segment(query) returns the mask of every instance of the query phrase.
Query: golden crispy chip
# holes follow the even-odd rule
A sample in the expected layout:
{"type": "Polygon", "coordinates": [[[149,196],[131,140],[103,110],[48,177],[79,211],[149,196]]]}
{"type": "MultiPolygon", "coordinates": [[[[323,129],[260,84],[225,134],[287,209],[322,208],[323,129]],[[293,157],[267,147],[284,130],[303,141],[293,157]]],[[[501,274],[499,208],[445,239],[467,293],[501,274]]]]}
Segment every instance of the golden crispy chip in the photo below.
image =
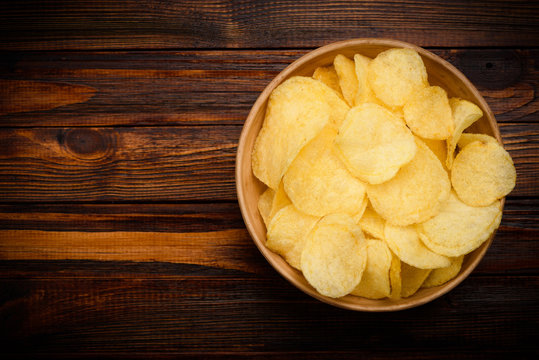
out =
{"type": "Polygon", "coordinates": [[[364,212],[358,223],[358,224],[362,229],[365,233],[377,239],[384,239],[384,232],[385,220],[377,213],[370,207],[367,207],[364,212]]]}
{"type": "Polygon", "coordinates": [[[454,158],[454,152],[457,144],[463,131],[483,116],[483,113],[478,106],[466,100],[455,98],[450,98],[449,102],[452,112],[455,127],[452,135],[447,140],[447,154],[446,165],[448,169],[451,169],[454,158]]]}
{"type": "Polygon", "coordinates": [[[465,203],[471,206],[486,206],[503,197],[511,192],[515,186],[516,180],[516,171],[512,160],[509,154],[496,142],[492,142],[484,143],[480,141],[476,141],[467,145],[459,152],[454,161],[451,173],[451,182],[459,198],[465,203]]]}
{"type": "Polygon", "coordinates": [[[451,257],[455,257],[467,254],[480,246],[483,242],[487,240],[492,233],[499,225],[502,213],[500,200],[488,206],[482,207],[471,207],[459,200],[455,193],[451,192],[450,197],[441,208],[440,213],[431,219],[417,226],[420,238],[427,247],[436,253],[451,257]]]}
{"type": "Polygon", "coordinates": [[[353,215],[352,216],[353,219],[356,224],[357,224],[362,217],[367,207],[368,203],[368,199],[365,192],[365,196],[364,196],[361,204],[358,211],[353,215]]]}
{"type": "Polygon", "coordinates": [[[391,291],[390,275],[390,271],[392,260],[392,254],[386,244],[381,240],[367,239],[367,263],[361,281],[351,293],[353,295],[364,297],[370,299],[381,299],[389,296],[391,291]]]}
{"type": "Polygon", "coordinates": [[[413,132],[423,138],[440,140],[444,140],[451,136],[454,130],[454,124],[450,105],[445,90],[437,86],[430,86],[419,90],[413,94],[403,108],[404,117],[407,124],[413,132]]]}
{"type": "Polygon", "coordinates": [[[342,95],[341,89],[339,83],[339,79],[337,74],[333,65],[329,66],[319,67],[315,70],[313,74],[313,78],[318,80],[322,82],[337,92],[340,97],[344,99],[342,95]]]}
{"type": "Polygon", "coordinates": [[[307,237],[304,249],[301,258],[301,268],[306,279],[322,295],[335,298],[347,295],[358,285],[362,277],[366,264],[366,243],[361,229],[356,225],[351,217],[345,214],[331,214],[321,219],[307,237]]]}
{"type": "Polygon", "coordinates": [[[376,184],[386,181],[394,176],[400,167],[411,161],[415,154],[416,148],[413,136],[409,129],[405,126],[388,110],[376,104],[370,103],[365,103],[351,109],[348,113],[335,141],[337,152],[352,174],[365,181],[376,184]]]}
{"type": "Polygon", "coordinates": [[[415,50],[409,49],[389,49],[379,54],[374,60],[370,62],[368,70],[368,81],[377,98],[384,102],[387,106],[394,107],[403,106],[414,93],[429,85],[426,69],[420,56],[415,50]]]}
{"type": "Polygon", "coordinates": [[[361,209],[365,200],[365,187],[363,183],[353,176],[339,158],[334,153],[332,144],[338,132],[332,127],[328,126],[302,149],[290,166],[283,179],[285,191],[296,208],[310,215],[323,216],[332,213],[338,213],[342,212],[351,215],[357,214],[361,209]]]}
{"type": "Polygon", "coordinates": [[[258,208],[262,218],[267,228],[269,224],[270,216],[272,208],[273,200],[273,199],[275,195],[275,191],[269,188],[264,191],[264,193],[260,195],[258,202],[258,208]]]}
{"type": "Polygon", "coordinates": [[[401,168],[395,177],[384,183],[377,185],[367,185],[367,193],[370,201],[375,211],[379,213],[385,220],[395,225],[404,226],[424,221],[437,214],[441,205],[448,198],[451,186],[448,175],[437,158],[421,140],[416,139],[417,149],[416,155],[412,161],[401,168]]]}
{"type": "Polygon", "coordinates": [[[333,64],[339,79],[339,84],[343,95],[345,100],[350,106],[354,106],[355,99],[358,88],[358,80],[356,76],[355,67],[354,61],[348,58],[343,55],[339,54],[334,58],[334,62],[333,64]]]}
{"type": "Polygon", "coordinates": [[[489,135],[483,134],[466,133],[462,133],[459,140],[457,144],[460,149],[464,148],[467,145],[473,142],[478,141],[485,143],[487,143],[491,142],[497,144],[499,144],[497,139],[489,135]]]}
{"type": "Polygon", "coordinates": [[[431,272],[425,281],[423,282],[422,287],[427,288],[438,286],[443,284],[454,278],[460,271],[462,264],[464,256],[457,257],[451,258],[451,265],[447,267],[443,268],[435,269],[431,272]]]}
{"type": "Polygon", "coordinates": [[[390,278],[391,292],[389,296],[392,299],[399,299],[401,296],[402,281],[401,276],[401,261],[396,255],[392,253],[392,260],[390,270],[390,278]]]}
{"type": "Polygon", "coordinates": [[[337,95],[333,90],[321,82],[310,78],[297,76],[286,80],[273,91],[269,99],[263,126],[255,142],[252,157],[252,166],[254,175],[272,189],[276,189],[282,177],[290,164],[304,145],[320,132],[322,128],[331,123],[337,125],[341,123],[349,107],[337,95]]]}
{"type": "Polygon", "coordinates": [[[446,165],[447,152],[447,148],[446,141],[442,140],[437,140],[420,138],[429,148],[436,156],[440,161],[445,170],[447,170],[446,165]]]}
{"type": "Polygon", "coordinates": [[[422,243],[414,226],[402,227],[386,224],[385,226],[384,237],[390,249],[399,257],[402,262],[420,269],[431,269],[450,266],[450,262],[449,258],[431,251],[422,243]]]}
{"type": "Polygon", "coordinates": [[[288,205],[281,209],[270,221],[268,228],[266,246],[271,250],[280,255],[292,266],[301,270],[301,256],[304,246],[306,237],[315,225],[319,218],[305,214],[299,211],[292,205],[288,205]]]}
{"type": "Polygon", "coordinates": [[[291,202],[286,193],[284,189],[284,185],[281,181],[277,190],[278,191],[274,191],[274,195],[270,212],[268,218],[268,223],[270,222],[273,217],[278,211],[286,206],[291,204],[291,202]]]}
{"type": "Polygon", "coordinates": [[[409,265],[405,263],[401,263],[401,274],[402,284],[401,293],[401,297],[405,298],[410,296],[416,293],[428,276],[432,270],[430,269],[419,269],[409,265]]]}
{"type": "Polygon", "coordinates": [[[358,83],[358,87],[355,98],[354,103],[356,106],[363,103],[369,102],[376,103],[380,105],[385,105],[378,99],[377,99],[368,82],[367,76],[368,72],[368,66],[372,59],[367,57],[360,54],[354,54],[354,60],[356,76],[358,83]]]}

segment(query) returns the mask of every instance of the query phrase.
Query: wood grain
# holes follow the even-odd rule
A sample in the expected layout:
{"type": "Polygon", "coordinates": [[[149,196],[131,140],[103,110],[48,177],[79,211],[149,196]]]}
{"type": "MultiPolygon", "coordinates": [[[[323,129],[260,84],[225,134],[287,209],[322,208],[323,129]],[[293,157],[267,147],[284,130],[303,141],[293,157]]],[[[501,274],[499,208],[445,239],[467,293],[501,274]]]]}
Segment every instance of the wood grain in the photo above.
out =
{"type": "Polygon", "coordinates": [[[335,40],[364,37],[379,37],[394,38],[426,46],[538,46],[539,31],[536,26],[539,20],[539,7],[535,1],[492,1],[473,2],[462,0],[449,2],[443,1],[370,1],[358,3],[354,1],[323,2],[309,1],[282,1],[269,3],[265,1],[161,1],[157,2],[129,0],[121,2],[48,0],[4,3],[0,9],[0,31],[5,37],[0,48],[32,50],[130,48],[265,48],[316,47],[335,40]]]}
{"type": "Polygon", "coordinates": [[[265,279],[233,275],[199,276],[143,274],[112,278],[106,275],[86,277],[82,274],[65,271],[54,274],[31,272],[25,274],[1,275],[0,286],[4,289],[0,316],[3,320],[0,328],[4,352],[14,351],[18,353],[75,354],[129,352],[242,352],[246,353],[300,351],[314,352],[349,351],[365,352],[387,357],[391,349],[406,350],[410,354],[439,352],[454,355],[461,351],[476,351],[476,357],[481,357],[480,349],[487,348],[503,353],[511,351],[513,356],[531,355],[536,349],[533,341],[538,334],[535,320],[530,316],[539,312],[538,295],[539,278],[530,276],[510,277],[471,277],[450,293],[420,308],[394,313],[357,313],[331,307],[306,296],[276,275],[265,279]]]}
{"type": "MultiPolygon", "coordinates": [[[[12,113],[0,116],[0,126],[58,126],[171,125],[242,125],[251,107],[262,90],[285,67],[307,52],[306,50],[288,50],[198,51],[190,51],[76,52],[6,52],[0,56],[0,78],[18,81],[60,82],[94,89],[95,93],[91,99],[45,111],[31,111],[23,113],[12,113]]],[[[535,49],[456,49],[450,50],[430,49],[435,53],[453,64],[468,76],[479,89],[492,109],[500,123],[534,123],[539,106],[536,96],[539,85],[539,73],[535,67],[539,59],[539,52],[535,49]]],[[[9,104],[27,102],[14,94],[3,92],[4,102],[9,104]]]]}

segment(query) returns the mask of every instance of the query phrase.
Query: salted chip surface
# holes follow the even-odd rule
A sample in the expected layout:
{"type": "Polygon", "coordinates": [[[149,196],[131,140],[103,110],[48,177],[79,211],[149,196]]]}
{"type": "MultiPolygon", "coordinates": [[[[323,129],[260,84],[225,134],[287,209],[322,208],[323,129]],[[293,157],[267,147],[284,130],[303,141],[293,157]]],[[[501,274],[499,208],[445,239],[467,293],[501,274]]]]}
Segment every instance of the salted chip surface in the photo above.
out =
{"type": "Polygon", "coordinates": [[[371,239],[366,239],[367,253],[367,263],[361,281],[351,293],[353,295],[364,297],[370,299],[381,299],[389,296],[391,292],[390,271],[392,260],[392,254],[385,242],[381,240],[371,239]]]}
{"type": "Polygon", "coordinates": [[[355,99],[358,88],[358,80],[356,76],[355,67],[354,61],[339,53],[334,59],[334,63],[333,64],[339,79],[339,83],[343,96],[347,103],[351,106],[355,106],[355,99]]]}
{"type": "Polygon", "coordinates": [[[335,143],[338,153],[350,172],[361,180],[374,184],[379,184],[392,178],[402,166],[411,161],[416,152],[416,146],[413,135],[409,129],[390,111],[379,105],[371,103],[365,103],[351,109],[348,113],[343,124],[340,128],[335,143]]]}
{"type": "Polygon", "coordinates": [[[338,93],[341,98],[342,96],[341,89],[339,83],[339,79],[337,74],[333,65],[329,66],[321,67],[316,68],[313,74],[313,78],[318,80],[322,82],[338,93]]]}
{"type": "Polygon", "coordinates": [[[385,183],[367,186],[367,193],[374,210],[383,217],[386,221],[395,225],[404,226],[425,221],[438,213],[441,205],[448,198],[451,186],[448,175],[435,155],[422,141],[416,138],[417,150],[415,157],[398,171],[395,177],[385,183]]]}
{"type": "Polygon", "coordinates": [[[359,226],[355,224],[352,218],[345,214],[331,214],[321,219],[316,225],[307,238],[301,258],[301,267],[306,280],[320,293],[326,296],[336,298],[349,294],[359,283],[362,277],[366,264],[367,255],[365,238],[359,226]]]}
{"type": "Polygon", "coordinates": [[[457,144],[460,149],[464,148],[467,145],[473,142],[478,141],[485,143],[489,143],[491,142],[497,144],[499,144],[496,138],[493,137],[489,135],[484,134],[466,133],[462,133],[459,139],[457,144]]]}
{"type": "Polygon", "coordinates": [[[342,162],[333,151],[333,143],[338,131],[332,127],[326,127],[302,149],[291,165],[283,178],[284,188],[291,201],[299,210],[311,215],[322,216],[332,213],[346,213],[353,216],[358,213],[363,205],[366,195],[364,184],[350,173],[342,162]]]}
{"type": "Polygon", "coordinates": [[[371,236],[376,239],[384,239],[384,232],[385,220],[377,213],[370,207],[367,207],[364,212],[363,215],[359,221],[358,224],[365,233],[371,236]]]}
{"type": "Polygon", "coordinates": [[[454,130],[454,122],[446,91],[440,87],[436,86],[430,86],[421,89],[414,93],[403,107],[404,117],[407,124],[414,133],[423,138],[440,140],[444,140],[451,136],[454,130]]]}
{"type": "Polygon", "coordinates": [[[368,81],[377,98],[384,102],[387,106],[396,107],[403,106],[414,93],[429,85],[428,84],[428,78],[426,69],[422,60],[418,53],[413,49],[396,48],[387,50],[379,54],[370,62],[368,72],[368,81]]]}
{"type": "Polygon", "coordinates": [[[432,270],[430,269],[419,269],[409,265],[405,263],[401,263],[401,276],[402,284],[401,293],[401,297],[405,298],[410,296],[416,293],[428,276],[432,270]]]}
{"type": "Polygon", "coordinates": [[[297,76],[286,80],[273,91],[269,98],[263,126],[255,142],[252,157],[252,166],[254,175],[272,189],[276,189],[282,177],[290,164],[297,155],[303,146],[318,134],[328,123],[339,123],[343,120],[338,117],[343,117],[347,110],[336,111],[334,106],[340,102],[346,106],[333,90],[321,82],[311,78],[297,76]]]}
{"type": "Polygon", "coordinates": [[[453,191],[448,199],[443,205],[438,215],[421,224],[417,225],[417,227],[420,238],[427,247],[433,251],[439,254],[451,257],[455,257],[467,254],[476,249],[489,238],[489,237],[498,226],[501,220],[502,212],[500,201],[496,201],[489,206],[479,207],[474,207],[467,205],[460,200],[453,191]]]}
{"type": "Polygon", "coordinates": [[[511,192],[515,186],[516,182],[516,171],[512,160],[509,154],[496,142],[491,142],[485,143],[478,140],[467,145],[459,152],[454,161],[451,173],[451,182],[459,198],[465,203],[471,206],[487,206],[511,192]]]}
{"type": "Polygon", "coordinates": [[[368,82],[368,66],[372,59],[368,57],[364,56],[360,54],[354,54],[354,60],[356,76],[358,83],[358,87],[355,98],[354,103],[356,106],[363,103],[369,102],[378,103],[379,105],[383,105],[381,101],[377,99],[368,82]]]}
{"type": "Polygon", "coordinates": [[[265,224],[267,228],[269,224],[270,215],[272,208],[273,199],[275,195],[275,191],[269,188],[264,191],[259,198],[258,203],[258,209],[265,224]]]}
{"type": "Polygon", "coordinates": [[[266,245],[269,249],[280,255],[292,266],[297,269],[301,269],[301,256],[305,243],[306,236],[312,230],[319,218],[305,214],[299,211],[292,205],[288,205],[277,212],[270,222],[268,229],[266,245]]]}
{"type": "Polygon", "coordinates": [[[447,140],[447,154],[446,165],[448,169],[451,169],[453,162],[455,149],[463,131],[483,116],[482,110],[476,105],[466,100],[455,98],[450,98],[449,102],[451,109],[455,128],[452,135],[447,140]]]}
{"type": "Polygon", "coordinates": [[[464,256],[457,257],[451,258],[451,265],[447,267],[436,269],[432,271],[424,282],[423,281],[422,287],[427,288],[438,286],[443,284],[447,282],[457,276],[460,271],[462,264],[464,256]]]}
{"type": "Polygon", "coordinates": [[[450,260],[447,256],[440,255],[430,250],[422,243],[414,226],[402,227],[386,224],[384,233],[386,242],[393,253],[394,253],[399,257],[402,262],[420,269],[431,269],[450,266],[450,260]]]}
{"type": "Polygon", "coordinates": [[[367,207],[368,203],[368,199],[366,195],[365,193],[365,195],[359,209],[356,213],[352,215],[352,217],[355,223],[357,224],[362,217],[367,207]]]}

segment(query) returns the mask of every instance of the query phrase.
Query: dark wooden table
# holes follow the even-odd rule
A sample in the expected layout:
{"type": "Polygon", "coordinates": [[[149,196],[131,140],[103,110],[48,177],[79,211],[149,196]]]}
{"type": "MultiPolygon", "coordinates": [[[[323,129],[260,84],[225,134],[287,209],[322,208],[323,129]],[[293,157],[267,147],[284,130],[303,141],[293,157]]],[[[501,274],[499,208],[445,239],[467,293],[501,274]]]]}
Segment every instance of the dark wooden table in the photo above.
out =
{"type": "Polygon", "coordinates": [[[298,358],[523,358],[539,356],[539,121],[538,117],[539,5],[532,1],[380,1],[376,2],[220,1],[93,1],[11,1],[0,4],[0,349],[11,358],[120,357],[256,358],[271,359],[298,358]],[[518,175],[517,187],[507,199],[502,223],[491,248],[477,270],[452,292],[425,306],[395,313],[359,313],[334,308],[310,298],[285,281],[266,262],[252,242],[244,226],[236,200],[234,170],[236,146],[244,120],[261,90],[287,65],[311,49],[339,40],[360,37],[388,37],[418,44],[449,60],[475,83],[497,116],[505,145],[515,162],[518,175]]]}

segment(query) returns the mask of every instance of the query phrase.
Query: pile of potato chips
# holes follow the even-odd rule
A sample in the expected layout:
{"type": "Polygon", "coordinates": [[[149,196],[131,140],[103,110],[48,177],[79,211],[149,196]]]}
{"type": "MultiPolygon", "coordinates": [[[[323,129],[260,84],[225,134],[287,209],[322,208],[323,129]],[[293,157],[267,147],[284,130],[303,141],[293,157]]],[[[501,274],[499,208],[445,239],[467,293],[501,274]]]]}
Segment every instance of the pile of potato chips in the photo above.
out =
{"type": "Polygon", "coordinates": [[[464,256],[479,247],[500,224],[502,213],[500,200],[515,187],[516,173],[511,157],[492,136],[462,132],[483,116],[481,108],[466,100],[448,97],[444,88],[429,85],[427,71],[419,54],[411,49],[388,49],[372,59],[356,53],[353,60],[341,55],[335,57],[333,65],[316,69],[312,78],[295,76],[285,81],[273,91],[269,99],[263,126],[256,140],[252,157],[253,173],[269,187],[259,198],[258,208],[267,228],[267,247],[282,256],[289,264],[302,272],[309,283],[323,295],[336,298],[350,294],[372,299],[409,297],[422,287],[432,287],[444,284],[459,273],[464,256]]]}

